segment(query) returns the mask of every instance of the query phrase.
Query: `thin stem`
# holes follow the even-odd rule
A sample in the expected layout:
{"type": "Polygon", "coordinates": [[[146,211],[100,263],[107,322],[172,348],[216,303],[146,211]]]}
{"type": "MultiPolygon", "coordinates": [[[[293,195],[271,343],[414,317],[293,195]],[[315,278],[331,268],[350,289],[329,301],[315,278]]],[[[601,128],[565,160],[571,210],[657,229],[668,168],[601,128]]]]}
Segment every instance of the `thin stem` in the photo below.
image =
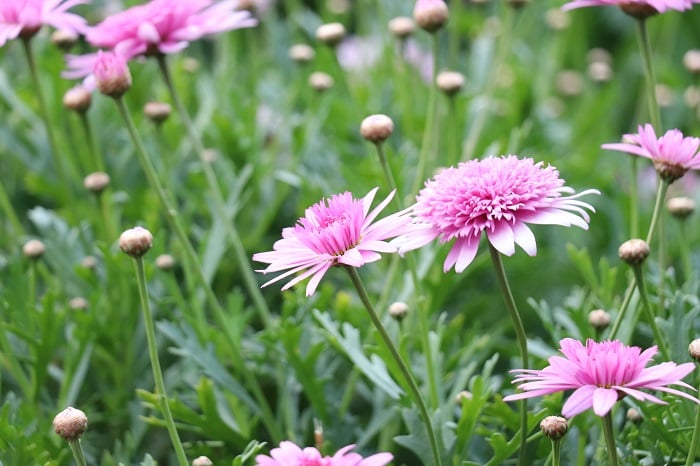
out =
{"type": "Polygon", "coordinates": [[[636,238],[639,236],[639,204],[637,178],[639,157],[635,155],[630,157],[631,163],[630,197],[630,238],[636,238]]]}
{"type": "Polygon", "coordinates": [[[649,113],[652,126],[658,130],[661,128],[661,120],[659,108],[656,97],[656,91],[655,87],[656,83],[652,60],[651,48],[646,26],[646,19],[639,19],[637,22],[637,35],[644,64],[646,82],[647,86],[647,97],[649,108],[649,113]]]}
{"type": "MultiPolygon", "coordinates": [[[[522,369],[529,368],[527,341],[526,333],[518,310],[510,288],[501,257],[500,253],[489,242],[489,249],[499,285],[512,321],[521,356],[522,369]]],[[[520,400],[521,424],[521,442],[519,451],[518,464],[522,466],[526,464],[526,451],[528,424],[527,399],[520,400]]]]}
{"type": "Polygon", "coordinates": [[[376,143],[375,145],[377,152],[380,164],[387,182],[389,183],[389,187],[396,192],[394,199],[396,203],[399,210],[403,210],[403,202],[402,197],[398,191],[398,188],[384,152],[382,143],[376,143]]]}
{"type": "Polygon", "coordinates": [[[642,268],[641,264],[637,264],[632,266],[635,278],[640,294],[643,306],[642,306],[657,344],[659,347],[662,354],[666,360],[671,360],[670,353],[666,345],[666,342],[657,325],[654,314],[649,301],[643,277],[642,268]]]}
{"type": "Polygon", "coordinates": [[[13,231],[15,237],[19,235],[24,231],[12,204],[10,197],[9,197],[5,188],[4,184],[0,179],[0,207],[6,218],[9,222],[13,231]]]}
{"type": "Polygon", "coordinates": [[[157,59],[160,70],[173,102],[191,141],[200,159],[202,168],[210,191],[213,197],[213,205],[216,215],[222,219],[227,234],[231,243],[236,261],[242,274],[244,283],[264,324],[269,327],[272,323],[270,311],[261,293],[250,262],[239,233],[226,211],[226,204],[211,164],[205,158],[205,149],[174,86],[165,55],[158,55],[157,59]]]}
{"type": "Polygon", "coordinates": [[[616,447],[615,439],[613,431],[612,420],[610,411],[606,415],[601,418],[605,440],[609,457],[610,466],[618,466],[619,462],[616,447]]]}
{"type": "Polygon", "coordinates": [[[68,445],[73,453],[73,457],[78,466],[87,466],[87,462],[85,460],[85,455],[83,455],[83,448],[80,444],[80,438],[74,439],[68,439],[68,445]]]}
{"type": "Polygon", "coordinates": [[[622,304],[621,304],[615,321],[607,338],[611,340],[615,339],[618,332],[620,328],[622,321],[631,301],[633,295],[636,288],[636,279],[633,278],[631,282],[626,291],[622,304]]]}
{"type": "Polygon", "coordinates": [[[101,172],[105,172],[105,166],[101,154],[100,154],[94,139],[92,130],[89,119],[86,114],[87,113],[83,112],[79,114],[81,122],[85,136],[91,156],[94,160],[94,167],[96,171],[101,172]]]}
{"type": "Polygon", "coordinates": [[[691,466],[695,463],[695,459],[697,455],[698,448],[700,445],[700,407],[696,407],[696,411],[695,426],[694,428],[690,446],[688,452],[686,461],[685,466],[691,466]]]}
{"type": "Polygon", "coordinates": [[[690,250],[688,241],[687,230],[687,226],[686,219],[680,219],[679,231],[680,235],[680,251],[682,267],[684,275],[684,280],[689,281],[693,275],[693,271],[691,262],[690,257],[690,250]]]}
{"type": "Polygon", "coordinates": [[[169,436],[177,457],[180,466],[189,466],[187,458],[170,410],[166,389],[159,360],[154,323],[149,301],[143,262],[142,257],[136,257],[134,261],[139,293],[143,314],[149,354],[155,383],[156,393],[161,412],[163,416],[169,436]]]}
{"type": "Polygon", "coordinates": [[[552,466],[560,466],[560,464],[561,440],[552,440],[552,466]]]}
{"type": "Polygon", "coordinates": [[[658,224],[661,213],[661,208],[663,205],[666,194],[669,184],[665,179],[659,178],[659,182],[657,190],[657,194],[654,208],[649,228],[646,239],[646,243],[650,244],[653,238],[657,224],[658,224]]]}
{"type": "Polygon", "coordinates": [[[408,366],[400,354],[389,335],[370,300],[366,290],[355,267],[345,266],[347,271],[353,284],[375,327],[400,370],[404,378],[413,399],[419,410],[427,431],[435,466],[441,466],[442,462],[436,434],[433,428],[430,414],[419,388],[408,366]]]}

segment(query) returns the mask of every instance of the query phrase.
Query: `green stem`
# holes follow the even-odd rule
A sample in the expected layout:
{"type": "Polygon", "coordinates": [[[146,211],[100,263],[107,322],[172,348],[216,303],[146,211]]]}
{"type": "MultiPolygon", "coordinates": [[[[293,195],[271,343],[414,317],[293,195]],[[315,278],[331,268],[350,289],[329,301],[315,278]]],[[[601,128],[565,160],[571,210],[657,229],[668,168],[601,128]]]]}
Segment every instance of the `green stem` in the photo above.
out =
{"type": "Polygon", "coordinates": [[[253,272],[253,268],[250,262],[239,233],[226,211],[224,198],[217,181],[216,176],[210,162],[205,159],[205,149],[174,86],[165,56],[161,54],[157,56],[158,65],[173,102],[191,141],[200,159],[202,168],[210,191],[213,197],[213,205],[216,215],[221,218],[232,246],[235,258],[242,274],[244,283],[264,324],[269,327],[272,323],[270,311],[263,297],[253,272]]]}
{"type": "Polygon", "coordinates": [[[0,207],[6,218],[9,222],[13,232],[15,237],[19,235],[24,231],[18,217],[15,211],[10,198],[6,191],[4,183],[0,179],[0,207]]]}
{"type": "Polygon", "coordinates": [[[690,250],[688,241],[687,230],[687,226],[686,219],[680,219],[679,231],[680,235],[680,249],[681,261],[684,274],[684,280],[689,281],[693,275],[693,271],[691,262],[690,257],[690,250]]]}
{"type": "Polygon", "coordinates": [[[89,119],[86,113],[82,112],[79,116],[80,116],[81,123],[91,156],[94,160],[92,167],[99,172],[105,172],[105,166],[101,155],[98,150],[97,146],[94,139],[92,130],[89,119]]]}
{"type": "Polygon", "coordinates": [[[78,466],[87,466],[87,464],[83,452],[79,438],[77,439],[68,439],[68,443],[76,462],[78,466]]]}
{"type": "Polygon", "coordinates": [[[400,370],[404,378],[414,402],[418,408],[426,428],[428,435],[434,463],[435,466],[441,466],[442,462],[436,434],[432,424],[431,417],[423,397],[411,371],[391,339],[376,311],[370,299],[357,271],[355,267],[345,266],[352,282],[375,327],[400,370]]]}
{"type": "Polygon", "coordinates": [[[105,240],[107,244],[111,244],[117,236],[117,228],[114,222],[111,210],[111,204],[109,196],[104,191],[97,196],[104,224],[105,234],[105,240]]]}
{"type": "Polygon", "coordinates": [[[655,231],[655,229],[659,221],[663,204],[669,184],[666,180],[659,178],[659,182],[657,190],[657,194],[654,208],[649,228],[646,239],[647,244],[651,244],[655,231]]]}
{"type": "Polygon", "coordinates": [[[637,238],[639,235],[639,204],[637,178],[639,157],[635,155],[630,157],[631,163],[630,197],[630,238],[637,238]]]}
{"type": "Polygon", "coordinates": [[[639,19],[637,22],[637,35],[644,64],[646,82],[647,86],[647,96],[649,108],[649,113],[652,126],[659,132],[661,129],[661,121],[660,112],[656,97],[656,91],[655,87],[656,83],[653,66],[651,48],[646,26],[646,19],[639,19]]]}
{"type": "Polygon", "coordinates": [[[688,452],[686,461],[685,466],[691,466],[695,463],[695,459],[697,455],[698,448],[700,445],[700,407],[696,407],[696,411],[695,426],[694,428],[690,446],[688,452]]]}
{"type": "Polygon", "coordinates": [[[389,187],[396,192],[394,199],[396,203],[399,210],[403,210],[403,202],[402,197],[399,192],[398,188],[384,152],[382,143],[376,143],[375,145],[377,152],[380,164],[387,182],[389,183],[389,187]]]}
{"type": "Polygon", "coordinates": [[[612,420],[610,411],[606,415],[601,418],[602,423],[603,427],[604,436],[607,448],[609,459],[610,466],[618,466],[619,462],[616,447],[615,439],[613,431],[612,420]]]}
{"type": "Polygon", "coordinates": [[[670,354],[665,341],[656,323],[655,317],[649,301],[643,277],[642,268],[641,264],[637,264],[632,266],[635,278],[642,302],[643,308],[655,339],[665,360],[671,360],[670,354]]]}
{"type": "Polygon", "coordinates": [[[560,464],[561,440],[552,440],[552,466],[560,466],[560,464]]]}
{"type": "Polygon", "coordinates": [[[189,466],[189,464],[172,415],[169,407],[168,398],[160,365],[156,340],[155,327],[149,301],[145,275],[142,257],[135,257],[134,261],[139,293],[143,315],[149,353],[155,384],[156,394],[169,436],[177,457],[180,466],[189,466]]]}
{"type": "MultiPolygon", "coordinates": [[[[527,341],[526,333],[516,304],[511,291],[500,254],[489,241],[489,249],[499,285],[512,321],[521,356],[522,369],[529,368],[527,341]]],[[[522,466],[526,465],[526,452],[528,425],[527,399],[520,400],[521,428],[521,442],[519,451],[518,464],[522,466]]]]}

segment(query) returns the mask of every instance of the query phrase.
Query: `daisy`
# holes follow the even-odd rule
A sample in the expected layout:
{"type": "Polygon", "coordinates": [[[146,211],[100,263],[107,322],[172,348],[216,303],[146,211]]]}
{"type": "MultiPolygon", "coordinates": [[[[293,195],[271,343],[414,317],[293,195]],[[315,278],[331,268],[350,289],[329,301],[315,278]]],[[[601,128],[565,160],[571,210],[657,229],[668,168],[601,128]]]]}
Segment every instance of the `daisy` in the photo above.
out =
{"type": "Polygon", "coordinates": [[[359,454],[351,452],[355,445],[349,445],[342,448],[332,457],[324,456],[315,448],[309,447],[302,449],[293,443],[288,441],[283,441],[278,448],[271,449],[270,456],[264,455],[258,455],[256,458],[256,466],[383,466],[389,463],[394,457],[389,453],[379,453],[363,459],[359,454]]]}
{"type": "Polygon", "coordinates": [[[44,25],[77,33],[82,33],[86,25],[85,19],[75,14],[66,11],[76,5],[87,3],[87,0],[7,0],[0,2],[0,47],[10,40],[20,37],[27,39],[35,35],[40,29],[44,25]]]}
{"type": "Polygon", "coordinates": [[[563,11],[578,8],[596,6],[618,6],[626,13],[633,17],[644,18],[659,13],[663,13],[668,10],[672,10],[683,11],[692,9],[693,3],[697,3],[699,0],[573,0],[562,6],[563,11]]]}

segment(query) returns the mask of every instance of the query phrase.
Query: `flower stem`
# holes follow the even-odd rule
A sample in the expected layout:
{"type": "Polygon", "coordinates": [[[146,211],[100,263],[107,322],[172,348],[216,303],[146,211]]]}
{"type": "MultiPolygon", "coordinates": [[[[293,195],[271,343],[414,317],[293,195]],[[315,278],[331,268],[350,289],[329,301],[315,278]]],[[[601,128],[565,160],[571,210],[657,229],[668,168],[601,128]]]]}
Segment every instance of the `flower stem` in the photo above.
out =
{"type": "Polygon", "coordinates": [[[657,194],[654,208],[649,228],[646,239],[647,244],[651,244],[655,231],[655,229],[659,221],[661,213],[661,208],[663,204],[669,184],[666,180],[659,178],[659,184],[657,190],[657,194]]]}
{"type": "Polygon", "coordinates": [[[149,353],[156,389],[156,394],[161,412],[163,416],[170,439],[173,446],[180,466],[188,466],[188,462],[171,413],[162,372],[159,361],[154,322],[150,306],[142,257],[135,257],[134,261],[139,293],[143,315],[149,353]]]}
{"type": "Polygon", "coordinates": [[[20,235],[23,231],[21,223],[15,211],[4,184],[0,179],[0,207],[11,227],[14,236],[20,235]]]}
{"type": "Polygon", "coordinates": [[[552,440],[552,466],[560,466],[561,439],[557,440],[552,440]]]}
{"type": "Polygon", "coordinates": [[[388,161],[384,152],[382,143],[376,143],[375,145],[382,170],[386,180],[389,184],[390,189],[392,189],[397,192],[394,198],[396,203],[399,210],[403,210],[403,200],[398,190],[398,188],[391,170],[389,166],[388,161]]]}
{"type": "Polygon", "coordinates": [[[174,86],[165,55],[159,54],[157,59],[160,70],[176,109],[191,141],[200,159],[202,168],[210,191],[213,197],[213,205],[216,215],[221,218],[227,234],[231,243],[236,261],[243,276],[244,283],[265,326],[269,327],[272,323],[270,311],[261,293],[239,233],[233,221],[226,212],[225,201],[211,164],[204,158],[205,149],[174,86]]]}
{"type": "Polygon", "coordinates": [[[102,157],[97,148],[90,123],[89,119],[86,113],[82,112],[84,113],[80,113],[80,118],[83,129],[90,153],[94,160],[93,165],[94,169],[99,172],[105,172],[105,168],[104,163],[102,157]]]}
{"type": "Polygon", "coordinates": [[[639,157],[637,156],[630,157],[631,163],[630,197],[630,238],[637,238],[639,234],[639,210],[638,187],[637,183],[638,165],[639,157]]]}
{"type": "Polygon", "coordinates": [[[610,411],[605,416],[601,417],[603,428],[604,436],[606,443],[609,459],[610,466],[618,466],[619,462],[616,447],[615,439],[613,431],[612,420],[610,411]]]}
{"type": "MultiPolygon", "coordinates": [[[[529,365],[528,356],[527,339],[525,330],[508,282],[500,253],[489,242],[489,249],[499,285],[501,290],[513,324],[517,342],[520,350],[522,368],[527,369],[529,365]]],[[[526,465],[526,452],[528,424],[527,399],[520,400],[521,424],[521,442],[519,451],[518,464],[522,466],[526,465]]]]}
{"type": "Polygon", "coordinates": [[[636,288],[636,280],[633,278],[631,282],[626,291],[625,295],[621,304],[615,321],[607,338],[611,340],[614,340],[621,326],[622,321],[631,301],[633,295],[636,288]]]}
{"type": "Polygon", "coordinates": [[[688,452],[686,461],[685,466],[691,466],[695,463],[695,459],[697,455],[698,448],[700,445],[700,407],[696,407],[695,429],[694,428],[690,446],[688,452]]]}
{"type": "Polygon", "coordinates": [[[354,286],[374,325],[399,368],[409,388],[410,393],[419,410],[427,431],[433,458],[434,466],[441,466],[442,464],[437,438],[428,409],[418,386],[408,366],[400,354],[398,350],[381,321],[370,299],[358,273],[355,267],[348,266],[344,266],[347,271],[354,286]]]}
{"type": "Polygon", "coordinates": [[[651,307],[646,290],[645,283],[643,278],[642,267],[640,263],[632,266],[637,286],[639,290],[645,314],[648,321],[657,344],[659,346],[661,353],[666,360],[671,360],[670,353],[666,345],[666,342],[656,323],[654,313],[651,307]]]}
{"type": "Polygon", "coordinates": [[[653,66],[651,48],[646,26],[646,19],[639,19],[637,22],[637,36],[644,64],[646,82],[647,84],[647,97],[649,108],[649,114],[652,125],[659,130],[661,127],[661,120],[659,108],[656,97],[656,91],[655,87],[656,81],[653,66]]]}
{"type": "Polygon", "coordinates": [[[78,466],[87,466],[87,464],[83,452],[79,438],[77,439],[69,439],[67,440],[76,462],[78,466]]]}

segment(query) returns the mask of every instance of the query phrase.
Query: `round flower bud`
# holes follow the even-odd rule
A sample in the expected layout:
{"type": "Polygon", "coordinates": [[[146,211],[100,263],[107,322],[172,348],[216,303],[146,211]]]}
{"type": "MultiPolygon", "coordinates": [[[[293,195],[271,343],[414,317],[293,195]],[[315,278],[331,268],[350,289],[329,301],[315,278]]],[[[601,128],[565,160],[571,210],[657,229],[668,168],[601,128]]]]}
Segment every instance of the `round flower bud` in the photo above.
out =
{"type": "Polygon", "coordinates": [[[465,81],[464,75],[458,72],[452,71],[441,71],[436,78],[436,84],[438,88],[448,96],[452,96],[458,92],[463,88],[465,81]]]}
{"type": "Polygon", "coordinates": [[[389,307],[389,312],[390,316],[394,318],[395,320],[400,321],[404,319],[407,314],[409,309],[407,304],[404,302],[393,302],[389,307]]]}
{"type": "Polygon", "coordinates": [[[689,344],[689,348],[688,349],[690,357],[699,362],[700,362],[700,339],[695,339],[689,344]]]}
{"type": "Polygon", "coordinates": [[[688,71],[695,74],[700,74],[700,49],[691,49],[686,52],[683,57],[683,64],[688,71]]]}
{"type": "Polygon", "coordinates": [[[674,216],[680,219],[685,219],[694,212],[695,208],[695,202],[692,198],[686,197],[674,197],[668,200],[667,207],[669,212],[674,216]]]}
{"type": "Polygon", "coordinates": [[[402,17],[396,17],[389,21],[388,26],[391,33],[396,37],[400,39],[404,39],[411,35],[415,29],[415,23],[412,18],[400,16],[402,17]]]}
{"type": "Polygon", "coordinates": [[[97,259],[93,256],[85,256],[81,262],[82,267],[92,270],[93,269],[97,266],[97,259]]]}
{"type": "Polygon", "coordinates": [[[51,42],[63,51],[67,51],[78,41],[79,37],[77,33],[71,30],[65,29],[57,29],[52,33],[51,38],[51,42]]]}
{"type": "Polygon", "coordinates": [[[153,236],[149,231],[144,228],[137,226],[122,233],[119,239],[119,246],[123,252],[135,258],[141,258],[152,246],[153,236]]]}
{"type": "Polygon", "coordinates": [[[315,56],[315,52],[313,48],[306,44],[294,44],[289,50],[288,54],[290,58],[294,61],[298,63],[303,64],[307,63],[313,60],[315,56]]]}
{"type": "Polygon", "coordinates": [[[571,70],[562,70],[556,76],[556,88],[563,96],[576,96],[582,93],[584,85],[583,78],[579,72],[571,70]]]}
{"type": "Polygon", "coordinates": [[[626,419],[631,422],[635,424],[637,424],[641,423],[643,419],[640,412],[637,409],[633,408],[629,408],[626,413],[626,419]]]}
{"type": "Polygon", "coordinates": [[[559,8],[552,8],[547,11],[545,15],[545,21],[548,26],[552,29],[557,31],[562,30],[568,28],[570,23],[568,13],[563,11],[559,8]]]}
{"type": "Polygon", "coordinates": [[[602,309],[598,309],[590,311],[588,318],[589,324],[598,331],[603,330],[609,326],[611,321],[610,314],[606,311],[602,309]]]}
{"type": "Polygon", "coordinates": [[[53,423],[53,428],[55,432],[65,440],[72,440],[80,438],[86,430],[88,421],[87,417],[83,411],[72,407],[69,407],[64,410],[55,416],[53,423]]]}
{"type": "Polygon", "coordinates": [[[448,8],[443,0],[417,0],[413,12],[413,17],[417,25],[428,32],[433,33],[442,28],[447,21],[448,17],[448,8]]]}
{"type": "Polygon", "coordinates": [[[191,57],[185,57],[182,61],[182,69],[189,73],[194,73],[198,71],[201,67],[200,62],[196,58],[189,56],[191,57]]]}
{"type": "Polygon", "coordinates": [[[114,52],[108,52],[98,51],[96,61],[94,65],[93,72],[97,88],[101,93],[114,98],[119,98],[131,87],[132,79],[125,58],[114,52]]]}
{"type": "Polygon", "coordinates": [[[85,113],[89,108],[91,104],[91,92],[82,86],[78,84],[67,91],[66,92],[63,97],[63,104],[65,107],[78,113],[85,113]]]}
{"type": "Polygon", "coordinates": [[[324,24],[318,27],[316,31],[316,38],[321,42],[327,45],[332,46],[336,45],[345,37],[346,33],[345,27],[340,23],[335,22],[331,23],[324,24]]]}
{"type": "Polygon", "coordinates": [[[208,457],[204,456],[199,456],[201,457],[195,458],[192,462],[192,466],[211,466],[214,464],[213,463],[208,457]]]}
{"type": "Polygon", "coordinates": [[[470,392],[466,390],[462,390],[457,394],[455,398],[455,402],[459,405],[461,405],[464,401],[473,399],[473,394],[470,392]]]}
{"type": "Polygon", "coordinates": [[[172,111],[171,105],[165,102],[157,102],[149,102],[144,105],[144,115],[152,121],[157,124],[159,124],[166,120],[170,115],[172,111]]]}
{"type": "Polygon", "coordinates": [[[83,310],[87,309],[88,305],[88,302],[85,298],[81,297],[75,297],[71,299],[70,299],[68,304],[70,309],[73,310],[83,310]]]}
{"type": "Polygon", "coordinates": [[[109,175],[103,172],[96,172],[88,175],[84,178],[83,183],[85,188],[91,192],[97,195],[101,194],[110,184],[110,179],[109,175]]]}
{"type": "Polygon", "coordinates": [[[326,73],[322,72],[313,72],[309,77],[309,83],[313,89],[319,92],[323,92],[329,89],[333,86],[334,82],[332,77],[326,73]]]}
{"type": "Polygon", "coordinates": [[[545,436],[549,437],[551,440],[556,441],[560,440],[568,431],[568,422],[565,418],[557,416],[547,416],[541,421],[540,426],[541,430],[545,436]]]}
{"type": "Polygon", "coordinates": [[[175,261],[172,255],[166,254],[162,254],[157,257],[155,261],[156,267],[161,270],[167,271],[173,269],[175,261]]]}
{"type": "Polygon", "coordinates": [[[386,115],[382,114],[375,114],[367,117],[361,122],[360,131],[363,138],[376,144],[384,142],[393,132],[394,126],[392,119],[386,115]]]}
{"type": "Polygon", "coordinates": [[[598,82],[607,82],[611,80],[613,72],[611,67],[609,63],[602,61],[596,61],[589,64],[588,69],[588,74],[593,81],[598,82]]]}
{"type": "Polygon", "coordinates": [[[43,256],[45,252],[45,247],[44,243],[36,239],[32,239],[25,243],[22,249],[23,253],[27,258],[35,260],[43,256]]]}
{"type": "Polygon", "coordinates": [[[650,252],[649,246],[643,239],[632,239],[625,242],[619,247],[618,252],[619,258],[630,265],[637,265],[642,263],[648,256],[650,252]]]}

